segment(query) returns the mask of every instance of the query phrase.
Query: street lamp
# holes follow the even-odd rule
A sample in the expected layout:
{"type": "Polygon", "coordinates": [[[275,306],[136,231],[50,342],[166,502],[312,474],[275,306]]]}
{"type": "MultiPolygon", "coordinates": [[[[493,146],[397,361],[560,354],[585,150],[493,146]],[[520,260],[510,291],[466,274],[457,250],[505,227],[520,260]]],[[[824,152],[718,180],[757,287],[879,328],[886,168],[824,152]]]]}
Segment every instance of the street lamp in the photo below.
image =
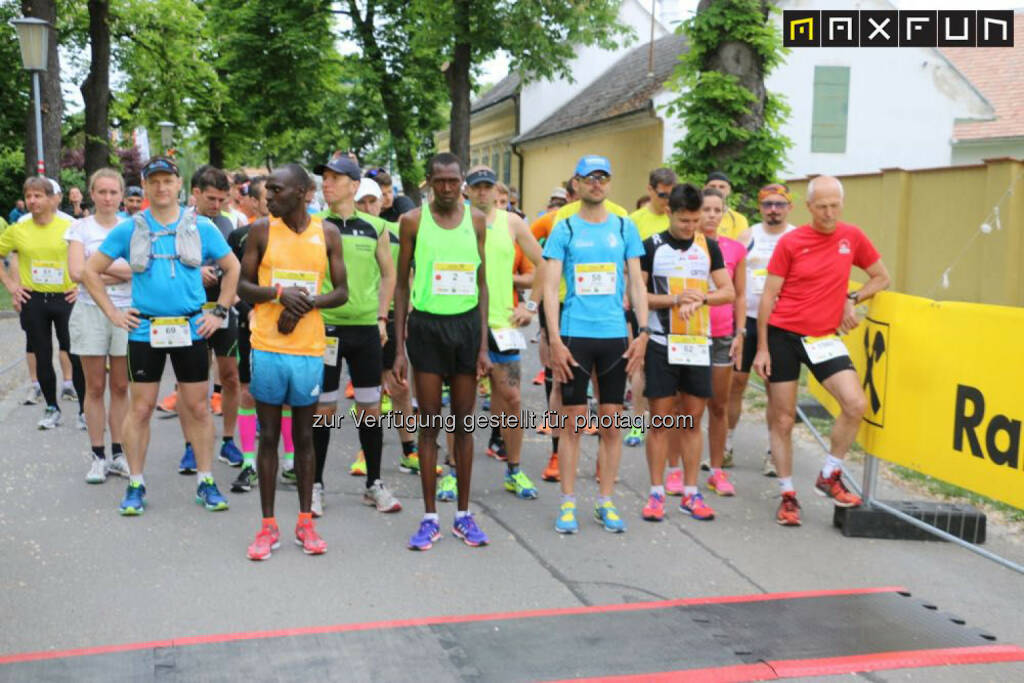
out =
{"type": "Polygon", "coordinates": [[[40,176],[45,175],[45,163],[43,155],[43,142],[39,74],[47,70],[49,44],[52,26],[49,22],[36,18],[22,18],[11,21],[17,30],[22,55],[23,69],[32,72],[35,110],[37,163],[37,171],[40,176]]]}
{"type": "Polygon", "coordinates": [[[157,126],[160,128],[161,142],[165,154],[168,154],[173,144],[173,133],[175,126],[174,122],[165,121],[157,122],[157,126]]]}

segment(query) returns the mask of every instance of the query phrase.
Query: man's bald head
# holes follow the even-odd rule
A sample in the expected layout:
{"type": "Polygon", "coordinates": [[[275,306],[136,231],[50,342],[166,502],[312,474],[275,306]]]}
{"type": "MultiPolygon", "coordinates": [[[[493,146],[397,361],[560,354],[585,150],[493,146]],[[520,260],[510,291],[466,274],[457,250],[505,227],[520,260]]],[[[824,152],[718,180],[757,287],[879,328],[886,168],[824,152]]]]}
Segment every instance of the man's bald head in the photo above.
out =
{"type": "Polygon", "coordinates": [[[304,212],[308,195],[315,186],[312,179],[302,166],[295,164],[285,164],[274,170],[267,179],[264,186],[268,208],[271,214],[286,219],[290,216],[293,222],[304,212]]]}
{"type": "Polygon", "coordinates": [[[294,163],[288,163],[276,169],[274,173],[283,173],[279,178],[282,184],[288,184],[303,192],[308,191],[314,184],[312,178],[301,165],[294,163]]]}
{"type": "Polygon", "coordinates": [[[841,215],[843,206],[843,188],[841,183],[837,178],[830,176],[818,176],[811,180],[807,188],[807,206],[812,218],[812,227],[820,232],[829,233],[835,230],[837,222],[841,215]]]}
{"type": "Polygon", "coordinates": [[[822,175],[814,178],[810,181],[807,187],[807,202],[811,202],[815,196],[820,196],[830,194],[837,194],[841,202],[845,194],[840,180],[832,176],[822,175]]]}

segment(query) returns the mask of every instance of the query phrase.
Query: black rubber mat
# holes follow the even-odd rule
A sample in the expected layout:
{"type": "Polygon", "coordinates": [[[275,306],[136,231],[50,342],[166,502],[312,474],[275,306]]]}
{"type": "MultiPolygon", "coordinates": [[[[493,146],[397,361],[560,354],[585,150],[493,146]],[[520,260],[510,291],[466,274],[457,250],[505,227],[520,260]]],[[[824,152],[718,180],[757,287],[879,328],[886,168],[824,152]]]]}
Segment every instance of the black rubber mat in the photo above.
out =
{"type": "Polygon", "coordinates": [[[37,653],[0,657],[0,680],[22,681],[153,680],[208,681],[249,680],[513,681],[636,675],[661,672],[732,667],[741,681],[745,664],[792,660],[822,660],[885,653],[925,652],[919,666],[949,663],[941,653],[956,649],[995,645],[994,637],[904,592],[892,588],[677,601],[512,614],[438,618],[403,622],[304,629],[296,636],[276,632],[228,635],[60,653],[37,653]]]}

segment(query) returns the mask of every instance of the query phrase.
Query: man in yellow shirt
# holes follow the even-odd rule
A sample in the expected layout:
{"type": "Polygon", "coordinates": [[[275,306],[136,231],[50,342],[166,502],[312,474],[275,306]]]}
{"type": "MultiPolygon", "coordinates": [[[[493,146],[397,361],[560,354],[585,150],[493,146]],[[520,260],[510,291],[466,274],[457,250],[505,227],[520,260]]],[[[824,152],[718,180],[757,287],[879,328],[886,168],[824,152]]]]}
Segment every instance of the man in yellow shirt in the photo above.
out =
{"type": "Polygon", "coordinates": [[[677,180],[676,174],[668,168],[658,168],[650,172],[647,191],[650,201],[629,215],[637,226],[642,240],[646,240],[650,236],[667,230],[669,226],[668,197],[677,180]]]}
{"type": "MultiPolygon", "coordinates": [[[[724,214],[718,229],[719,234],[735,240],[749,228],[747,218],[730,208],[724,214]]],[[[732,188],[730,179],[724,172],[716,171],[709,174],[705,187],[720,190],[727,202],[732,188]]]]}

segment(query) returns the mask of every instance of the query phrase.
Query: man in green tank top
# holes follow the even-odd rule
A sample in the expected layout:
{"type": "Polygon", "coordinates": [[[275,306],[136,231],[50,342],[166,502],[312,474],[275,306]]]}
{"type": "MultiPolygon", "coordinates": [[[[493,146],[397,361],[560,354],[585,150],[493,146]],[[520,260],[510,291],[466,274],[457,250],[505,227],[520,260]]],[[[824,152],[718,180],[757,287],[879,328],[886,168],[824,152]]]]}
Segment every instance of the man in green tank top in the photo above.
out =
{"type": "Polygon", "coordinates": [[[542,254],[541,247],[522,218],[513,213],[497,208],[496,175],[487,165],[471,168],[466,179],[467,191],[472,207],[485,214],[487,225],[485,255],[487,264],[489,347],[489,356],[492,363],[490,378],[492,395],[491,414],[501,419],[501,432],[497,439],[492,438],[487,451],[488,455],[507,462],[504,484],[506,490],[523,499],[535,499],[539,493],[533,483],[519,466],[524,430],[520,391],[521,369],[520,352],[526,348],[526,338],[518,328],[529,325],[537,311],[543,288],[535,280],[532,284],[531,300],[515,305],[514,284],[514,267],[517,245],[535,266],[534,274],[541,272],[542,254]]]}
{"type": "Polygon", "coordinates": [[[400,216],[400,246],[395,303],[396,356],[393,370],[397,381],[405,383],[406,369],[411,361],[420,411],[418,423],[421,482],[426,514],[409,543],[410,550],[428,550],[441,536],[436,507],[436,439],[441,427],[454,432],[454,452],[458,484],[458,501],[453,533],[471,546],[487,545],[487,536],[478,528],[469,509],[473,453],[472,423],[476,393],[476,381],[490,371],[487,338],[488,292],[484,273],[486,226],[484,214],[462,203],[461,190],[464,178],[461,160],[448,152],[435,155],[427,165],[427,180],[433,196],[429,204],[400,216]],[[441,419],[442,383],[447,380],[451,388],[451,414],[441,419]],[[416,266],[411,292],[409,278],[414,261],[416,266]]]}

